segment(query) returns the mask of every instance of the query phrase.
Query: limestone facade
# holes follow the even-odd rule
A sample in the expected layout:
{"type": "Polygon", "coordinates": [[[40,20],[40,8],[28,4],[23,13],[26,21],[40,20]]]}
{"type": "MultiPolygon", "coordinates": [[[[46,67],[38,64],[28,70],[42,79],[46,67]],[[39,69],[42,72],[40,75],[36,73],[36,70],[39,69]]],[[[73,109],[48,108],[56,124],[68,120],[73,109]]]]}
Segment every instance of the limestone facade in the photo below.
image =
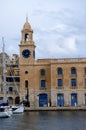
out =
{"type": "MultiPolygon", "coordinates": [[[[13,55],[12,57],[8,56],[5,52],[5,59],[4,57],[5,62],[4,60],[6,67],[6,74],[5,72],[6,80],[6,96],[9,103],[10,104],[19,104],[19,99],[20,101],[19,97],[19,93],[18,90],[19,92],[20,83],[19,68],[19,59],[18,55],[14,54],[13,55]],[[15,83],[14,81],[15,79],[15,83]]],[[[0,53],[0,101],[3,99],[4,95],[3,80],[3,53],[4,52],[0,53]]]]}
{"type": "Polygon", "coordinates": [[[19,65],[20,73],[20,94],[21,100],[26,100],[27,98],[27,93],[28,95],[28,100],[30,104],[30,107],[35,107],[35,108],[39,107],[50,106],[54,107],[69,106],[82,106],[86,105],[86,58],[74,58],[54,59],[35,59],[35,52],[36,46],[33,40],[33,31],[29,23],[28,24],[28,20],[26,20],[26,23],[25,23],[21,32],[22,34],[22,38],[20,44],[19,43],[20,53],[19,65]]]}

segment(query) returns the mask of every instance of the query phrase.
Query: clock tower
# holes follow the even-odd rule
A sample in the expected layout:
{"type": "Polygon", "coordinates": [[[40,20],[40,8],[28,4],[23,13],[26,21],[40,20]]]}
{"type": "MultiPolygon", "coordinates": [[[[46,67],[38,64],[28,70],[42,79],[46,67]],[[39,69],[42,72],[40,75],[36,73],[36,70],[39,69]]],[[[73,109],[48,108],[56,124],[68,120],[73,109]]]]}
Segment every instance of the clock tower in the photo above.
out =
{"type": "Polygon", "coordinates": [[[28,18],[26,18],[26,21],[21,32],[22,32],[22,36],[21,41],[19,45],[20,51],[19,65],[20,71],[20,100],[27,100],[29,103],[31,107],[31,102],[34,102],[31,97],[30,94],[31,96],[34,90],[34,77],[33,79],[34,73],[34,71],[35,67],[34,69],[35,59],[35,47],[36,47],[33,40],[33,31],[28,21],[28,18]]]}
{"type": "Polygon", "coordinates": [[[19,46],[20,48],[20,62],[21,66],[23,64],[29,64],[34,62],[35,60],[35,47],[37,46],[34,45],[33,36],[33,30],[32,30],[30,25],[28,21],[28,18],[26,18],[26,21],[21,32],[22,32],[22,38],[19,46]]]}

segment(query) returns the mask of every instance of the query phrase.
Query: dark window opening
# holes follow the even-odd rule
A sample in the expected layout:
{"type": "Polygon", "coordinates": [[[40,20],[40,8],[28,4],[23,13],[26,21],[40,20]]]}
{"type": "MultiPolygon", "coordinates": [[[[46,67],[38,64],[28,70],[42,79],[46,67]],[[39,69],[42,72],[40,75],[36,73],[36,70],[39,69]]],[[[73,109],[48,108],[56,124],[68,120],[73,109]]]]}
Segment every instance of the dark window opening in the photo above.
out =
{"type": "Polygon", "coordinates": [[[29,41],[29,36],[26,32],[25,37],[25,41],[29,41]]]}
{"type": "Polygon", "coordinates": [[[85,81],[85,89],[86,87],[86,77],[84,83],[85,81]]]}
{"type": "Polygon", "coordinates": [[[13,92],[13,88],[11,87],[9,87],[9,92],[13,92]]]}
{"type": "Polygon", "coordinates": [[[84,70],[84,74],[86,74],[86,67],[84,70]]]}
{"type": "Polygon", "coordinates": [[[74,78],[72,79],[71,80],[71,86],[76,86],[77,82],[76,84],[76,79],[74,78]]]}
{"type": "Polygon", "coordinates": [[[9,82],[20,82],[20,77],[6,77],[6,81],[9,82]]]}
{"type": "Polygon", "coordinates": [[[28,74],[28,71],[25,71],[25,74],[28,74]]]}
{"type": "Polygon", "coordinates": [[[45,70],[43,68],[41,71],[41,76],[45,76],[45,70]]]}
{"type": "Polygon", "coordinates": [[[62,75],[62,69],[60,67],[57,71],[58,76],[59,75],[62,75]]]}
{"type": "Polygon", "coordinates": [[[33,57],[35,60],[35,51],[33,51],[33,57]]]}
{"type": "Polygon", "coordinates": [[[57,82],[58,86],[63,86],[63,82],[62,79],[58,79],[57,82]]]}
{"type": "Polygon", "coordinates": [[[71,74],[76,74],[76,69],[74,68],[71,69],[71,74]]]}
{"type": "Polygon", "coordinates": [[[28,88],[28,80],[25,80],[25,88],[28,88]]]}

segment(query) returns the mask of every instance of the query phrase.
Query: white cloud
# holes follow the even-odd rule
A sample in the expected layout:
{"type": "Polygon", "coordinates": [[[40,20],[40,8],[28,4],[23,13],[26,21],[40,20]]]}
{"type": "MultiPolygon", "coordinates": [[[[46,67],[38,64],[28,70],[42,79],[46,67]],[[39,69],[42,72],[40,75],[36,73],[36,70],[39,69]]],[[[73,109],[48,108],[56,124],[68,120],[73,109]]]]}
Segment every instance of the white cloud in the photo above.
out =
{"type": "Polygon", "coordinates": [[[68,37],[70,38],[66,38],[64,41],[64,45],[63,43],[64,48],[68,51],[71,51],[76,52],[77,50],[76,43],[76,39],[73,37],[68,37]]]}
{"type": "Polygon", "coordinates": [[[25,21],[26,13],[28,13],[28,18],[34,32],[34,40],[36,44],[37,48],[36,49],[36,56],[41,58],[42,57],[49,57],[53,56],[59,57],[63,56],[66,57],[70,57],[72,53],[72,55],[76,56],[80,54],[86,56],[85,50],[84,52],[83,49],[86,48],[86,12],[85,10],[86,6],[86,2],[82,0],[75,0],[77,1],[71,0],[59,0],[46,0],[42,1],[38,0],[24,0],[26,1],[16,0],[14,1],[10,0],[6,1],[4,0],[0,2],[0,19],[1,17],[0,24],[0,37],[4,36],[6,40],[6,43],[7,47],[10,46],[7,49],[7,53],[11,54],[14,53],[18,53],[19,49],[18,45],[19,45],[21,38],[21,30],[25,21]],[[14,39],[19,39],[16,41],[12,39],[14,39]],[[84,46],[84,47],[81,46],[85,45],[84,46]]]}

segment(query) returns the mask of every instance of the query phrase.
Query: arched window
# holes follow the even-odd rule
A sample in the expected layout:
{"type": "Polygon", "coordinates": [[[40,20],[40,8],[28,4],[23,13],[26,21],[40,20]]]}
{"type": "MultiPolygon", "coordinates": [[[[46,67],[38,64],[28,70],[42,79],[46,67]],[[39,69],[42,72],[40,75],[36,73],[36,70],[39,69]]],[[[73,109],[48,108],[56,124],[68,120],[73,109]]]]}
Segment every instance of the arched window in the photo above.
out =
{"type": "Polygon", "coordinates": [[[58,68],[57,70],[57,74],[60,75],[62,75],[63,71],[62,73],[62,68],[58,68]]]}
{"type": "Polygon", "coordinates": [[[76,74],[76,68],[72,67],[74,68],[71,68],[71,74],[76,74]]]}
{"type": "Polygon", "coordinates": [[[45,70],[43,69],[41,69],[40,74],[41,76],[45,76],[45,70]]]}
{"type": "Polygon", "coordinates": [[[28,80],[25,80],[25,88],[28,88],[28,80]]]}

